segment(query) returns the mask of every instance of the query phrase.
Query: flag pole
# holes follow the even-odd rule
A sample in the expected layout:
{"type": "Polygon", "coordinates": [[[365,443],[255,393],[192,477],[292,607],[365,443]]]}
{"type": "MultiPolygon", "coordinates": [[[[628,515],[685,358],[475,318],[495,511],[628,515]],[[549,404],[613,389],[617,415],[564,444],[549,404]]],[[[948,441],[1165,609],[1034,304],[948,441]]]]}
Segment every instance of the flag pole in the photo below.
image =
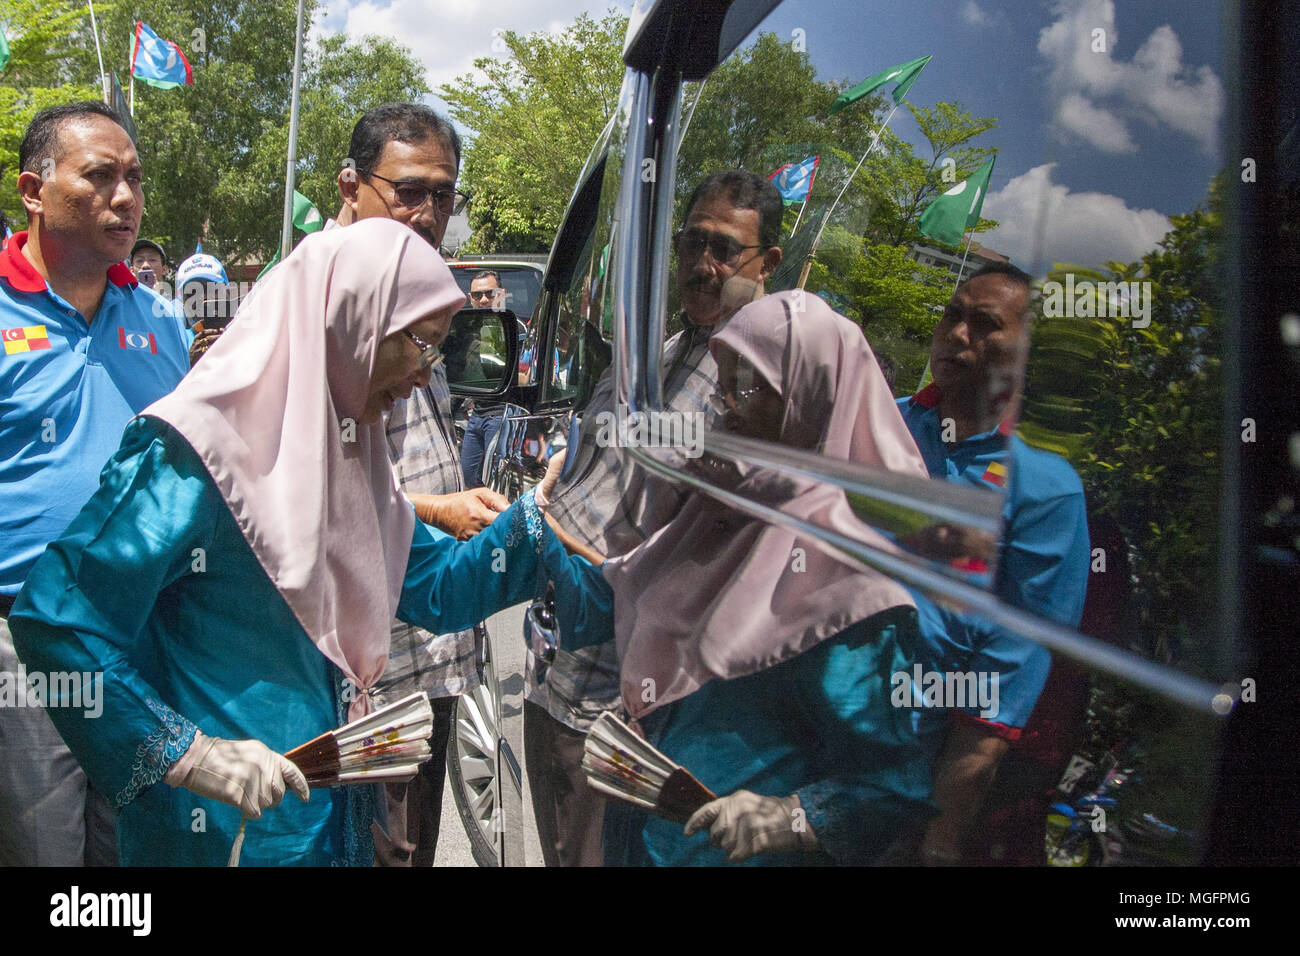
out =
{"type": "Polygon", "coordinates": [[[294,64],[292,82],[289,139],[286,166],[286,179],[280,250],[281,259],[287,258],[292,250],[292,216],[297,143],[299,99],[303,42],[304,10],[304,0],[298,0],[294,64]]]}
{"type": "Polygon", "coordinates": [[[896,102],[883,123],[876,132],[871,143],[848,178],[823,218],[821,225],[811,247],[801,275],[798,288],[803,289],[824,230],[835,207],[841,199],[867,157],[879,142],[883,132],[900,104],[896,102]]]}
{"type": "Polygon", "coordinates": [[[880,138],[892,117],[897,110],[899,104],[895,103],[888,116],[877,131],[871,143],[846,181],[827,213],[827,221],[830,214],[843,196],[852,180],[865,161],[867,157],[879,142],[880,138]]]}
{"type": "Polygon", "coordinates": [[[810,187],[801,206],[791,231],[791,237],[794,234],[801,219],[811,194],[811,183],[810,187]]]}
{"type": "Polygon", "coordinates": [[[966,248],[960,266],[956,284],[954,288],[954,293],[961,283],[965,264],[967,260],[973,239],[973,231],[967,234],[967,239],[966,248]]]}
{"type": "Polygon", "coordinates": [[[703,89],[707,78],[699,81],[695,97],[691,103],[684,120],[680,125],[680,129],[677,138],[679,144],[684,138],[702,94],[703,89]]]}
{"type": "Polygon", "coordinates": [[[94,37],[100,73],[102,95],[106,105],[110,105],[110,92],[107,74],[105,73],[97,27],[97,23],[93,6],[93,0],[87,0],[92,24],[92,32],[94,37]]]}

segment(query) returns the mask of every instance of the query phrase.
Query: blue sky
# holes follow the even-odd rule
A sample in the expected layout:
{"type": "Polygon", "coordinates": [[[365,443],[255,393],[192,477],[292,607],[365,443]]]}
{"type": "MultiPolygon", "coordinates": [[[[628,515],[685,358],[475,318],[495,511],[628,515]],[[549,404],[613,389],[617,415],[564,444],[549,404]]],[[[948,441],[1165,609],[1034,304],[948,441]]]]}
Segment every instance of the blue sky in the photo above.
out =
{"type": "MultiPolygon", "coordinates": [[[[1219,166],[1226,97],[1217,5],[1153,0],[1114,3],[1110,0],[918,0],[881,3],[852,0],[786,0],[761,27],[785,37],[800,28],[820,78],[855,82],[884,68],[930,53],[933,57],[907,98],[918,105],[954,100],[974,114],[997,116],[1001,125],[977,141],[1001,149],[983,213],[1001,224],[980,240],[1036,273],[1054,260],[1099,265],[1107,259],[1133,260],[1152,247],[1167,228],[1166,215],[1188,211],[1204,200],[1210,178],[1219,166]],[[1094,30],[1105,32],[1105,50],[1095,50],[1094,30]]],[[[432,3],[427,0],[331,0],[315,31],[388,34],[409,46],[426,65],[432,87],[471,70],[474,57],[493,55],[492,30],[559,30],[584,9],[599,17],[608,6],[577,0],[432,3]]],[[[900,109],[890,128],[925,149],[909,116],[900,109]]]]}

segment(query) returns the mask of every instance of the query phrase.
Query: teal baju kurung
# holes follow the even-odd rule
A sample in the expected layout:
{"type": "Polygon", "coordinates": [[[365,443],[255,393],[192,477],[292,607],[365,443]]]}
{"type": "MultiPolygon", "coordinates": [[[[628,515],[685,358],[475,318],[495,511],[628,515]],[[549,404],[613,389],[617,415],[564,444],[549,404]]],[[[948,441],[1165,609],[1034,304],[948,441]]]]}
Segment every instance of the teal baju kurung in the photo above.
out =
{"type": "MultiPolygon", "coordinates": [[[[161,783],[164,773],[188,748],[196,732],[228,739],[258,739],[281,753],[340,725],[348,703],[341,673],[313,644],[262,568],[196,453],[175,430],[161,421],[144,417],[129,424],[120,448],[102,472],[100,488],[66,531],[36,563],[10,617],[16,647],[29,672],[89,672],[103,675],[100,716],[50,701],[49,715],[92,781],[119,808],[118,835],[123,865],[225,865],[241,819],[237,809],[161,783]]],[[[469,627],[498,610],[534,596],[538,547],[551,567],[566,561],[562,548],[543,527],[529,496],[465,544],[416,521],[398,617],[437,634],[469,627]]],[[[247,826],[242,865],[370,864],[368,788],[314,789],[307,804],[292,794],[247,826]]]]}
{"type": "MultiPolygon", "coordinates": [[[[877,862],[895,841],[922,828],[933,812],[929,763],[914,731],[912,710],[891,705],[892,674],[911,672],[917,638],[916,612],[901,606],[859,622],[805,652],[766,670],[733,680],[713,680],[686,697],[658,708],[640,723],[649,741],[721,797],[741,789],[781,798],[797,792],[809,826],[818,839],[817,851],[758,854],[748,865],[863,865],[877,862]]],[[[610,800],[605,817],[606,865],[722,865],[727,853],[711,846],[707,830],[687,838],[681,825],[610,800]]],[[[564,646],[571,650],[613,638],[612,591],[598,570],[577,558],[555,569],[557,611],[564,646]]]]}

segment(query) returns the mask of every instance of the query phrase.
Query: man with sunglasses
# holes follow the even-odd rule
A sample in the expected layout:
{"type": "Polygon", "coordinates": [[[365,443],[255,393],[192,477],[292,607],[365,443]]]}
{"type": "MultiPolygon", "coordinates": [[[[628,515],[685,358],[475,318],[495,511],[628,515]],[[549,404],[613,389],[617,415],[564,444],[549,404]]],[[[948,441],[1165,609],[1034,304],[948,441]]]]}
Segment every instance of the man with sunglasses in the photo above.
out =
{"type": "MultiPolygon", "coordinates": [[[[471,399],[461,450],[462,475],[466,489],[483,486],[481,473],[485,454],[501,428],[502,423],[500,403],[484,405],[471,399]]],[[[476,274],[471,281],[468,297],[469,307],[477,309],[505,309],[505,290],[500,281],[500,274],[492,270],[483,270],[476,274]]]]}
{"type": "MultiPolygon", "coordinates": [[[[708,349],[709,338],[737,309],[765,294],[765,282],[781,261],[782,197],[771,183],[750,171],[736,170],[714,174],[703,180],[691,195],[675,247],[683,329],[664,345],[664,409],[684,415],[708,415],[717,390],[717,366],[708,349]]],[[[601,712],[616,707],[620,696],[619,665],[612,641],[573,653],[560,650],[540,685],[530,667],[525,686],[525,755],[538,831],[547,866],[602,865],[603,799],[587,787],[581,761],[585,733],[601,712]]],[[[671,520],[686,501],[688,493],[631,465],[624,450],[600,445],[600,412],[614,410],[613,377],[609,370],[592,391],[564,477],[550,494],[549,513],[582,544],[609,558],[630,551],[671,520]]]]}
{"type": "MultiPolygon", "coordinates": [[[[338,182],[342,205],[335,227],[378,216],[402,222],[436,248],[440,246],[450,218],[464,209],[469,199],[456,189],[460,157],[460,139],[451,124],[433,110],[418,104],[391,103],[372,108],[356,122],[338,182]]],[[[440,636],[394,621],[388,667],[376,688],[384,704],[419,690],[427,691],[434,709],[434,730],[429,742],[433,754],[410,784],[387,784],[388,830],[374,826],[376,864],[384,866],[432,866],[436,851],[446,765],[445,756],[458,696],[477,686],[483,631],[476,629],[440,636]]],[[[485,488],[464,489],[451,415],[450,395],[445,368],[437,348],[408,335],[431,374],[429,386],[395,401],[385,423],[389,448],[403,491],[411,498],[421,519],[463,539],[472,537],[509,505],[505,498],[485,488]]]]}

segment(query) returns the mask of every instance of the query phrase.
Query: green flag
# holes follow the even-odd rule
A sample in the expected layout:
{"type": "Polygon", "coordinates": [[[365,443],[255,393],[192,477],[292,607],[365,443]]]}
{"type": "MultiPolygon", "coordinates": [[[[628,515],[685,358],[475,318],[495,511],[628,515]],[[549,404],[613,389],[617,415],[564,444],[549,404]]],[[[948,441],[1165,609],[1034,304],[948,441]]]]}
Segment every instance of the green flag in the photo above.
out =
{"type": "Polygon", "coordinates": [[[846,91],[837,98],[828,111],[829,116],[891,82],[897,83],[892,95],[895,103],[900,103],[921,71],[931,58],[927,55],[881,72],[870,77],[851,89],[846,91]]]}
{"type": "Polygon", "coordinates": [[[10,59],[10,48],[4,30],[0,28],[0,70],[4,69],[10,59]]]}
{"type": "Polygon", "coordinates": [[[294,227],[305,234],[309,234],[319,230],[324,227],[324,219],[320,213],[307,197],[295,190],[293,196],[292,223],[294,227]]]}
{"type": "MultiPolygon", "coordinates": [[[[325,224],[325,220],[317,209],[307,197],[295,190],[293,194],[292,219],[292,226],[305,234],[310,234],[323,228],[325,224]]],[[[279,262],[280,254],[278,250],[258,275],[258,281],[262,278],[279,262]]]]}
{"type": "Polygon", "coordinates": [[[977,224],[995,160],[991,160],[980,167],[966,180],[954,186],[933,201],[921,215],[918,225],[921,234],[951,245],[960,245],[965,232],[977,224]]]}

